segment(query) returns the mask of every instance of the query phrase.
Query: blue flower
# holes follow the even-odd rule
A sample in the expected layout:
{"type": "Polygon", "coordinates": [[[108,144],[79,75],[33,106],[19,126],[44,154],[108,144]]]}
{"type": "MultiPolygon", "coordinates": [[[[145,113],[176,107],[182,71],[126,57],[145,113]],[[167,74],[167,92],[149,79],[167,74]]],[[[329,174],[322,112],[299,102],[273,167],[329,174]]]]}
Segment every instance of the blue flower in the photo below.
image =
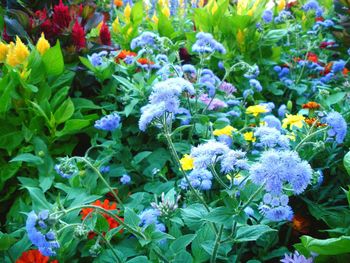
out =
{"type": "Polygon", "coordinates": [[[110,169],[110,166],[101,166],[100,169],[100,173],[105,174],[109,173],[110,169]]]}
{"type": "Polygon", "coordinates": [[[249,82],[250,86],[259,92],[261,92],[263,88],[262,87],[259,81],[255,79],[250,79],[249,82]]]}
{"type": "MultiPolygon", "coordinates": [[[[195,169],[191,171],[191,172],[188,176],[188,178],[192,187],[199,190],[210,190],[212,186],[212,175],[208,170],[204,169],[195,169]]],[[[180,183],[180,187],[183,189],[187,189],[188,188],[188,184],[185,178],[183,178],[180,183]]]]}
{"type": "Polygon", "coordinates": [[[90,56],[88,56],[88,58],[90,62],[94,67],[104,66],[107,64],[105,63],[103,58],[108,54],[106,51],[103,51],[99,53],[94,53],[90,56]]]}
{"type": "Polygon", "coordinates": [[[183,72],[186,73],[196,75],[196,71],[197,72],[195,67],[193,65],[189,64],[184,64],[182,67],[183,72]]]}
{"type": "Polygon", "coordinates": [[[267,115],[269,116],[265,116],[263,120],[266,124],[268,127],[278,129],[276,130],[281,130],[281,123],[279,119],[272,115],[267,115]]]}
{"type": "Polygon", "coordinates": [[[223,155],[229,151],[230,150],[226,144],[212,140],[210,140],[210,141],[192,148],[190,154],[193,159],[194,157],[194,167],[197,169],[204,169],[214,164],[219,156],[223,155]]]}
{"type": "Polygon", "coordinates": [[[263,126],[259,127],[255,130],[254,135],[258,140],[258,142],[255,142],[254,145],[256,147],[267,148],[288,149],[289,147],[289,139],[285,136],[280,133],[280,131],[275,128],[263,126]]]}
{"type": "Polygon", "coordinates": [[[270,10],[265,10],[262,16],[263,21],[266,23],[270,23],[273,19],[273,12],[270,10]]]}
{"type": "Polygon", "coordinates": [[[287,195],[272,195],[268,193],[266,193],[263,198],[263,202],[259,205],[259,209],[260,213],[266,217],[268,219],[272,221],[277,222],[286,220],[291,221],[293,216],[293,212],[291,208],[288,204],[289,199],[287,195]]]}
{"type": "Polygon", "coordinates": [[[113,131],[119,127],[120,121],[120,116],[115,112],[101,118],[101,119],[96,121],[94,127],[97,129],[108,131],[113,131]]]}
{"type": "Polygon", "coordinates": [[[288,255],[289,254],[285,254],[283,259],[281,259],[280,263],[313,263],[313,258],[306,258],[305,256],[301,255],[300,255],[298,251],[293,252],[295,253],[288,255]]]}
{"type": "Polygon", "coordinates": [[[226,174],[232,172],[237,172],[241,170],[248,170],[249,168],[248,160],[246,158],[246,153],[240,150],[229,150],[220,157],[221,165],[221,172],[225,173],[226,174]]]}
{"type": "Polygon", "coordinates": [[[176,14],[179,4],[178,0],[171,0],[169,1],[170,7],[170,15],[173,16],[176,14]]]}
{"type": "Polygon", "coordinates": [[[337,112],[333,111],[335,112],[330,112],[325,119],[326,123],[331,127],[329,131],[328,130],[328,135],[331,137],[335,137],[335,139],[338,144],[343,143],[344,140],[347,132],[347,124],[345,120],[342,116],[342,115],[337,112]]]}
{"type": "Polygon", "coordinates": [[[197,41],[193,44],[192,49],[193,52],[201,54],[209,54],[214,52],[218,52],[222,54],[226,54],[226,50],[222,44],[216,41],[210,33],[199,32],[196,36],[197,41]]]}
{"type": "Polygon", "coordinates": [[[254,91],[250,89],[247,89],[243,91],[243,95],[242,93],[244,99],[245,99],[249,96],[254,94],[254,91]]]}
{"type": "Polygon", "coordinates": [[[161,232],[165,232],[166,229],[164,224],[160,222],[159,222],[158,218],[160,215],[161,214],[159,210],[158,209],[150,208],[145,210],[139,215],[140,220],[141,220],[139,224],[140,227],[146,228],[150,225],[154,224],[157,230],[161,232]]]}
{"type": "Polygon", "coordinates": [[[346,63],[344,60],[340,60],[335,62],[334,61],[332,68],[332,72],[335,74],[339,72],[343,71],[344,67],[345,67],[346,63]]]}
{"type": "Polygon", "coordinates": [[[323,15],[323,11],[321,7],[320,7],[318,2],[314,0],[310,0],[312,1],[308,1],[302,8],[305,12],[314,11],[315,11],[315,13],[317,17],[321,17],[323,15]]]}
{"type": "Polygon", "coordinates": [[[281,23],[288,19],[293,17],[290,11],[282,10],[274,20],[275,23],[281,23]]]}
{"type": "Polygon", "coordinates": [[[37,215],[33,210],[28,215],[26,222],[26,229],[28,237],[33,244],[38,247],[39,251],[45,256],[56,256],[56,251],[59,247],[59,244],[56,239],[55,233],[51,230],[49,228],[48,216],[49,214],[47,210],[41,212],[37,215]]]}
{"type": "Polygon", "coordinates": [[[246,72],[245,73],[243,76],[248,79],[256,79],[260,73],[259,67],[256,65],[252,65],[254,66],[249,67],[248,71],[246,72]]]}
{"type": "Polygon", "coordinates": [[[334,76],[334,73],[331,72],[326,75],[320,78],[320,82],[326,84],[331,81],[334,76]]]}
{"type": "Polygon", "coordinates": [[[62,158],[58,158],[59,162],[59,163],[54,166],[55,171],[62,177],[68,179],[77,174],[79,171],[75,163],[70,158],[66,157],[62,158]]]}
{"type": "Polygon", "coordinates": [[[120,182],[124,185],[130,184],[131,180],[131,177],[129,175],[125,174],[120,178],[120,182]]]}
{"type": "Polygon", "coordinates": [[[287,108],[285,104],[283,104],[279,107],[278,112],[278,116],[281,117],[285,117],[287,108]]]}
{"type": "Polygon", "coordinates": [[[199,80],[199,84],[200,83],[207,88],[209,97],[213,97],[214,96],[216,91],[216,87],[220,84],[220,80],[211,70],[207,69],[203,69],[200,76],[199,80]]]}
{"type": "Polygon", "coordinates": [[[311,182],[312,174],[312,167],[305,161],[301,160],[297,152],[288,150],[280,151],[271,148],[270,150],[263,152],[258,163],[253,164],[250,169],[251,180],[256,184],[265,184],[265,190],[275,195],[280,195],[283,191],[283,187],[285,186],[292,190],[294,194],[301,194],[311,182]]]}
{"type": "Polygon", "coordinates": [[[148,31],[144,32],[139,36],[133,39],[130,44],[131,49],[133,50],[137,48],[143,48],[147,47],[149,48],[158,49],[159,38],[158,35],[155,34],[151,32],[146,32],[148,31]]]}

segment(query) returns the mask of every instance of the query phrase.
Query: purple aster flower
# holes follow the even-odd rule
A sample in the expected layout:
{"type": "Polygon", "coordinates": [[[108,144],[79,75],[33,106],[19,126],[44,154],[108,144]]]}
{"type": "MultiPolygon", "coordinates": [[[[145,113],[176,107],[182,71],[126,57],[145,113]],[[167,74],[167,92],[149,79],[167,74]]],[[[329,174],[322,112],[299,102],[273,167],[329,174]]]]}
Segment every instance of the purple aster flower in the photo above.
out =
{"type": "MultiPolygon", "coordinates": [[[[188,178],[192,187],[199,190],[210,190],[212,186],[212,175],[208,170],[204,169],[195,169],[191,171],[191,172],[188,176],[188,178]]],[[[187,189],[188,187],[187,181],[183,178],[180,183],[180,187],[183,189],[187,189]]]]}
{"type": "Polygon", "coordinates": [[[273,19],[273,12],[270,10],[265,10],[262,16],[263,21],[266,23],[270,23],[273,19]]]}
{"type": "Polygon", "coordinates": [[[209,54],[214,52],[218,52],[222,54],[226,54],[226,50],[222,44],[216,41],[210,33],[199,32],[196,36],[197,41],[193,44],[192,49],[193,52],[201,54],[209,54]]]}
{"type": "Polygon", "coordinates": [[[38,215],[32,210],[28,215],[26,222],[26,229],[29,239],[34,245],[38,247],[39,251],[45,256],[56,256],[56,251],[59,247],[59,243],[57,242],[56,237],[53,231],[49,229],[48,225],[50,225],[48,221],[48,215],[48,211],[44,211],[38,215]],[[46,214],[47,216],[42,216],[46,214]],[[39,224],[40,220],[42,222],[39,224]]]}
{"type": "Polygon", "coordinates": [[[131,177],[129,175],[125,174],[120,178],[120,182],[124,185],[130,184],[131,180],[131,177]]]}
{"type": "Polygon", "coordinates": [[[295,253],[288,255],[289,254],[285,254],[284,258],[279,262],[284,263],[311,263],[313,262],[313,258],[308,258],[308,259],[304,256],[299,254],[299,252],[297,251],[293,252],[295,253]]]}
{"type": "Polygon", "coordinates": [[[113,131],[119,127],[120,121],[120,116],[115,112],[112,113],[103,117],[99,120],[96,121],[94,127],[97,129],[108,131],[113,131]]]}
{"type": "Polygon", "coordinates": [[[311,166],[305,161],[301,160],[297,152],[288,150],[278,151],[270,148],[270,150],[263,152],[258,163],[253,164],[250,169],[251,180],[256,184],[260,184],[265,183],[265,190],[275,195],[279,195],[283,192],[283,188],[286,184],[296,195],[302,193],[311,182],[312,172],[311,166]]]}
{"type": "Polygon", "coordinates": [[[335,137],[335,139],[338,144],[343,143],[344,140],[347,132],[347,124],[345,120],[342,116],[342,115],[337,112],[333,111],[335,112],[330,112],[325,119],[326,123],[330,126],[330,129],[328,131],[328,135],[331,137],[335,137]]]}
{"type": "Polygon", "coordinates": [[[202,94],[199,98],[204,104],[209,105],[208,109],[211,110],[213,110],[227,107],[227,104],[223,101],[219,99],[215,98],[213,99],[209,98],[207,94],[202,94]]]}
{"type": "Polygon", "coordinates": [[[233,93],[237,91],[237,89],[230,83],[224,81],[219,87],[220,90],[224,91],[227,95],[231,95],[233,93]]]}

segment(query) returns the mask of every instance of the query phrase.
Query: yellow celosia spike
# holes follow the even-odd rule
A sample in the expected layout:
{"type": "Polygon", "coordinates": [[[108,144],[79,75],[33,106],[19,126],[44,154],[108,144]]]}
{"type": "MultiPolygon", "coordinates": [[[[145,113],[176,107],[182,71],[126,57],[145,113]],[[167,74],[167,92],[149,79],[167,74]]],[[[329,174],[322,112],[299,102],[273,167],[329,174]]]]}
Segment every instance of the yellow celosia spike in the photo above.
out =
{"type": "Polygon", "coordinates": [[[241,46],[242,46],[244,42],[245,38],[244,33],[243,31],[239,29],[236,36],[237,41],[240,47],[241,46]]]}
{"type": "Polygon", "coordinates": [[[204,0],[199,0],[198,7],[203,7],[204,5],[204,0]]]}
{"type": "Polygon", "coordinates": [[[98,31],[100,31],[104,21],[102,21],[96,26],[98,27],[96,27],[98,31]]]}
{"type": "Polygon", "coordinates": [[[7,44],[0,42],[0,63],[3,63],[6,59],[9,49],[9,46],[7,44]]]}
{"type": "Polygon", "coordinates": [[[130,35],[132,33],[133,29],[134,28],[130,27],[127,32],[127,35],[130,35]]]}
{"type": "Polygon", "coordinates": [[[213,1],[213,3],[211,11],[212,15],[214,15],[218,9],[218,6],[216,1],[213,1]]]}
{"type": "Polygon", "coordinates": [[[124,16],[127,21],[130,21],[131,11],[131,7],[129,3],[128,3],[124,10],[124,16]]]}
{"type": "Polygon", "coordinates": [[[114,33],[117,33],[121,30],[119,30],[120,28],[119,19],[117,16],[116,18],[113,22],[112,25],[112,29],[114,33]]]}
{"type": "Polygon", "coordinates": [[[284,0],[280,0],[278,6],[277,7],[278,11],[280,11],[284,9],[286,5],[286,1],[284,0]]]}
{"type": "Polygon", "coordinates": [[[162,13],[167,17],[170,17],[170,10],[168,6],[166,6],[162,9],[162,13]]]}
{"type": "Polygon", "coordinates": [[[158,18],[156,15],[157,14],[154,14],[151,20],[155,23],[158,24],[159,19],[158,18]]]}
{"type": "Polygon", "coordinates": [[[246,11],[248,4],[251,1],[245,0],[238,0],[237,3],[237,14],[240,15],[244,14],[245,10],[246,11]]]}
{"type": "Polygon", "coordinates": [[[16,66],[20,64],[23,64],[29,55],[30,53],[27,47],[27,45],[26,47],[18,36],[16,36],[16,42],[15,46],[14,44],[11,45],[6,59],[6,63],[12,66],[16,66]]]}
{"type": "Polygon", "coordinates": [[[50,44],[49,43],[46,39],[44,33],[42,33],[41,36],[38,41],[36,45],[36,48],[41,55],[42,55],[50,48],[50,44]]]}

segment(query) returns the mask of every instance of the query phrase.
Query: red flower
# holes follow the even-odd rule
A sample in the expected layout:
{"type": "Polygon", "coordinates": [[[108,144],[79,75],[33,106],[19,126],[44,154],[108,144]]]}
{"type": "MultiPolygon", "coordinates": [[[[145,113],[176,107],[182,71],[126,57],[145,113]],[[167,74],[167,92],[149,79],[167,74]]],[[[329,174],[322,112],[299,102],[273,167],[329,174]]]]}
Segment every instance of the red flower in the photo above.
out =
{"type": "MultiPolygon", "coordinates": [[[[116,210],[117,203],[112,203],[110,206],[110,201],[107,199],[105,199],[102,204],[100,200],[95,201],[95,202],[91,204],[97,206],[104,208],[106,210],[116,210]]],[[[119,227],[119,223],[112,217],[106,214],[104,214],[102,213],[103,216],[107,221],[109,225],[109,229],[111,229],[119,227]]],[[[91,215],[91,213],[95,210],[92,208],[85,208],[81,210],[82,219],[85,219],[86,217],[91,215]]],[[[90,232],[88,237],[91,239],[92,238],[96,235],[95,233],[91,232],[90,232]]],[[[117,216],[119,219],[123,221],[124,219],[117,216]]],[[[120,230],[120,233],[122,233],[122,230],[120,230]]]]}
{"type": "Polygon", "coordinates": [[[77,20],[76,21],[72,29],[72,40],[74,45],[79,49],[81,49],[85,47],[86,45],[85,36],[85,32],[83,27],[79,24],[77,20]]]}
{"type": "Polygon", "coordinates": [[[313,110],[318,109],[320,108],[320,104],[317,104],[319,103],[313,101],[309,101],[308,103],[302,105],[302,108],[305,109],[311,109],[313,110]]]}
{"type": "Polygon", "coordinates": [[[334,41],[330,41],[326,42],[328,41],[323,41],[322,43],[321,41],[320,48],[322,49],[330,47],[331,47],[336,43],[334,41]]]}
{"type": "Polygon", "coordinates": [[[46,18],[47,20],[47,10],[44,8],[43,10],[39,10],[35,12],[35,17],[41,21],[45,20],[46,18]]]}
{"type": "Polygon", "coordinates": [[[7,34],[6,25],[7,24],[4,24],[4,28],[2,36],[2,39],[6,42],[10,42],[11,41],[11,37],[7,34]]]}
{"type": "Polygon", "coordinates": [[[318,57],[315,53],[309,52],[308,52],[307,56],[307,60],[315,63],[318,63],[318,57]]]}
{"type": "Polygon", "coordinates": [[[152,61],[146,58],[140,58],[136,61],[140,64],[143,65],[153,65],[156,64],[152,61]]]}
{"type": "Polygon", "coordinates": [[[287,9],[289,9],[293,7],[298,5],[298,1],[291,1],[293,2],[289,2],[287,5],[287,9]]]}
{"type": "Polygon", "coordinates": [[[324,20],[324,18],[322,17],[316,17],[315,20],[317,22],[323,22],[324,20]]]}
{"type": "Polygon", "coordinates": [[[121,61],[119,60],[124,60],[125,58],[129,56],[133,56],[134,57],[138,55],[134,52],[126,50],[122,50],[115,59],[116,63],[118,63],[121,61]]]}
{"type": "Polygon", "coordinates": [[[103,45],[111,45],[111,35],[108,27],[104,21],[103,23],[100,30],[100,40],[103,45]]]}
{"type": "MultiPolygon", "coordinates": [[[[40,251],[38,250],[29,250],[22,253],[21,257],[16,260],[16,263],[48,263],[50,258],[47,256],[42,255],[40,251]]],[[[50,262],[53,263],[58,263],[57,259],[50,262]]]]}
{"type": "Polygon", "coordinates": [[[59,5],[54,6],[53,19],[53,23],[56,28],[57,31],[60,32],[64,29],[69,27],[71,21],[71,17],[70,15],[68,6],[65,6],[62,2],[62,0],[60,0],[59,5]]]}

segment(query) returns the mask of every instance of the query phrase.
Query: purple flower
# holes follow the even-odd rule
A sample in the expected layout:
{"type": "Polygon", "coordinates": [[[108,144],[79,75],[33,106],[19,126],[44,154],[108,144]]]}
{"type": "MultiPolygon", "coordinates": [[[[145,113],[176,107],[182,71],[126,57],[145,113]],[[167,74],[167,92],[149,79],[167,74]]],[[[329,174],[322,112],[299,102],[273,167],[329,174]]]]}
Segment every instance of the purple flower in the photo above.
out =
{"type": "Polygon", "coordinates": [[[125,174],[120,178],[120,182],[124,185],[130,184],[131,180],[131,177],[129,175],[125,174]]]}
{"type": "Polygon", "coordinates": [[[227,95],[231,95],[233,93],[237,91],[237,89],[230,83],[224,81],[219,87],[220,90],[224,91],[227,95]]]}
{"type": "Polygon", "coordinates": [[[335,112],[330,112],[325,119],[326,123],[330,126],[330,129],[328,131],[328,135],[331,137],[335,137],[335,139],[338,144],[343,143],[344,140],[347,132],[347,124],[345,120],[342,116],[342,115],[337,112],[333,111],[335,112]]]}
{"type": "Polygon", "coordinates": [[[265,10],[262,16],[262,20],[263,19],[265,23],[270,23],[273,19],[273,12],[270,10],[265,10]]]}
{"type": "Polygon", "coordinates": [[[297,251],[293,252],[295,253],[288,255],[289,254],[285,254],[284,258],[279,262],[284,263],[311,263],[313,262],[313,258],[308,258],[308,259],[304,256],[299,254],[299,252],[297,251]]]}
{"type": "Polygon", "coordinates": [[[192,49],[193,52],[201,54],[209,54],[214,52],[218,52],[222,54],[226,54],[226,50],[222,44],[216,41],[210,33],[199,32],[196,36],[197,41],[193,44],[192,49]]]}
{"type": "MultiPolygon", "coordinates": [[[[210,190],[212,186],[212,175],[208,170],[204,169],[195,169],[191,171],[191,172],[188,176],[188,178],[192,187],[199,190],[210,190]]],[[[187,189],[189,187],[185,178],[183,178],[180,183],[180,187],[183,189],[187,189]]]]}
{"type": "Polygon", "coordinates": [[[208,109],[211,110],[223,108],[227,107],[227,104],[223,101],[219,99],[215,98],[213,99],[209,98],[207,94],[202,94],[199,98],[204,104],[209,105],[208,109]]]}
{"type": "Polygon", "coordinates": [[[97,129],[108,131],[113,131],[119,127],[120,121],[120,116],[115,112],[105,116],[99,120],[96,121],[94,127],[97,129]]]}

